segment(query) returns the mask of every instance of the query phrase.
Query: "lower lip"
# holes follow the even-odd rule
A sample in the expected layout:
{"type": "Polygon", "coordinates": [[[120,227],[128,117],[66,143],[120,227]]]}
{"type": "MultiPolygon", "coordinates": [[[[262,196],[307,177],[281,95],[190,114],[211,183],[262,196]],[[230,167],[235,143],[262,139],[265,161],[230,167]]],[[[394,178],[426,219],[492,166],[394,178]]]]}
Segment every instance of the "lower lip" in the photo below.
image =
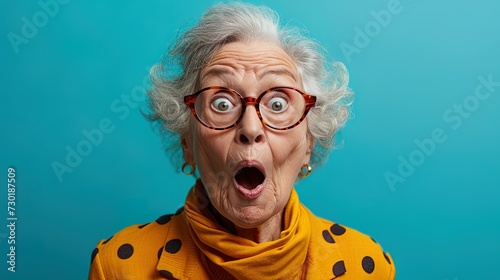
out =
{"type": "Polygon", "coordinates": [[[257,197],[261,194],[264,189],[264,182],[253,189],[249,190],[240,185],[235,181],[235,185],[240,194],[246,198],[251,199],[253,199],[257,197]]]}

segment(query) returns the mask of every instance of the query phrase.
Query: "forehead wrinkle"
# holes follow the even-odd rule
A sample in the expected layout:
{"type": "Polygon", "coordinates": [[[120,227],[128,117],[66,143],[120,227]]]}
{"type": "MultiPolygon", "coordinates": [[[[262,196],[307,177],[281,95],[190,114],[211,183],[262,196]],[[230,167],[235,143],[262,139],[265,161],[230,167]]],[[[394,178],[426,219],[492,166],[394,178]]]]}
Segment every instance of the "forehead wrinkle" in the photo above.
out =
{"type": "Polygon", "coordinates": [[[246,50],[236,49],[231,49],[230,44],[216,52],[207,63],[201,74],[201,83],[213,78],[222,82],[230,82],[236,80],[242,79],[249,74],[253,74],[260,81],[264,81],[266,77],[271,76],[273,80],[282,77],[288,77],[292,79],[292,82],[298,85],[301,81],[299,73],[295,63],[287,53],[280,48],[269,48],[246,50]]]}
{"type": "MultiPolygon", "coordinates": [[[[279,69],[281,68],[273,69],[265,69],[256,74],[258,80],[264,81],[273,81],[280,82],[289,80],[287,79],[282,79],[285,77],[291,78],[293,83],[297,83],[298,81],[297,77],[287,69],[279,69]]],[[[234,82],[235,73],[227,69],[216,67],[210,69],[205,72],[202,78],[202,84],[204,84],[207,80],[214,79],[224,83],[224,84],[228,85],[234,82]]],[[[244,72],[247,73],[247,71],[244,72]]]]}
{"type": "Polygon", "coordinates": [[[234,72],[224,68],[218,67],[213,67],[208,70],[203,72],[201,81],[203,85],[207,79],[215,79],[222,82],[228,84],[231,80],[231,78],[234,78],[234,72]]]}

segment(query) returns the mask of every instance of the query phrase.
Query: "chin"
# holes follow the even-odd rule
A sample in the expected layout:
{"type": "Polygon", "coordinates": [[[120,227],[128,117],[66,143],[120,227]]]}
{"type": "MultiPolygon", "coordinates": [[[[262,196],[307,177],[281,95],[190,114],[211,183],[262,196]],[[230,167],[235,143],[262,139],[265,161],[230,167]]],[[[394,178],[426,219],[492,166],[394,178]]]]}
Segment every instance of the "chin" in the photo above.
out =
{"type": "Polygon", "coordinates": [[[266,223],[274,217],[278,213],[282,211],[276,211],[276,206],[271,207],[270,201],[268,199],[267,204],[265,200],[255,205],[251,205],[239,207],[231,212],[234,215],[229,219],[237,226],[243,228],[254,228],[266,223]]]}

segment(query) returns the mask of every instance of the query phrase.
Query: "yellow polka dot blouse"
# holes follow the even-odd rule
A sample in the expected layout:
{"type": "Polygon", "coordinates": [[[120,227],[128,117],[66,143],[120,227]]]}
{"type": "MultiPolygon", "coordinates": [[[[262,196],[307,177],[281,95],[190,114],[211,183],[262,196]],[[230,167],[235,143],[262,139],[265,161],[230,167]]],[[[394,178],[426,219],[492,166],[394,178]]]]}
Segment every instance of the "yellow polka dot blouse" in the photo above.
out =
{"type": "Polygon", "coordinates": [[[393,260],[372,238],[353,229],[316,217],[298,201],[297,193],[293,189],[283,215],[283,230],[277,240],[259,243],[234,235],[218,224],[212,214],[211,206],[199,181],[190,191],[184,207],[173,215],[165,215],[148,224],[131,226],[122,230],[107,240],[100,241],[92,253],[89,280],[130,279],[213,279],[217,280],[234,279],[249,280],[272,279],[320,279],[361,280],[365,279],[382,280],[393,280],[395,276],[395,268],[393,260]]]}

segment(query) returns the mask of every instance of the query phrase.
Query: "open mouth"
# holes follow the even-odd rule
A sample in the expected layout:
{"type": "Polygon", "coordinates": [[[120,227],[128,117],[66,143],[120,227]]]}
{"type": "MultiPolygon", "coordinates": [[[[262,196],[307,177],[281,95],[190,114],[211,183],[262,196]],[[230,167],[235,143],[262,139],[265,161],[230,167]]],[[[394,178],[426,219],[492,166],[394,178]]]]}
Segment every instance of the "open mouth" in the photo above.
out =
{"type": "Polygon", "coordinates": [[[239,170],[236,174],[235,178],[236,182],[244,188],[248,190],[252,190],[264,182],[265,178],[264,174],[257,168],[253,167],[244,167],[239,170]]]}

